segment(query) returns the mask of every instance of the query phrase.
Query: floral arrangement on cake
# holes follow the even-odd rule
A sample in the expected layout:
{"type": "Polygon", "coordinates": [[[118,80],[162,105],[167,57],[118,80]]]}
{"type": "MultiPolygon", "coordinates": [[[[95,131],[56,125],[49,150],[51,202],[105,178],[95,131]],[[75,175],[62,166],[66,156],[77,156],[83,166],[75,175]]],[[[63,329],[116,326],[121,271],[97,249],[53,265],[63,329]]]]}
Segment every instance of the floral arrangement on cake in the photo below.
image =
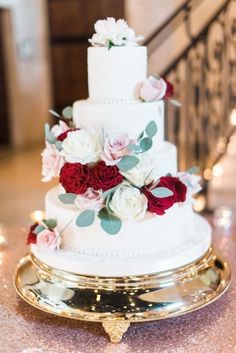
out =
{"type": "Polygon", "coordinates": [[[173,175],[158,176],[158,168],[155,164],[155,159],[152,151],[154,138],[158,130],[156,123],[152,120],[136,138],[131,137],[126,134],[115,133],[111,134],[93,129],[76,128],[73,123],[71,106],[63,109],[62,116],[53,111],[49,111],[60,120],[51,129],[47,123],[45,127],[46,137],[46,147],[42,154],[43,165],[42,169],[43,181],[48,182],[54,177],[59,177],[60,183],[65,191],[58,196],[61,202],[65,204],[74,204],[78,209],[78,214],[76,218],[77,227],[87,227],[93,224],[97,216],[103,230],[109,234],[117,234],[122,226],[122,220],[138,221],[144,219],[147,212],[156,215],[162,215],[176,203],[191,202],[191,196],[199,190],[199,177],[190,172],[173,175]]]}
{"type": "Polygon", "coordinates": [[[138,42],[144,38],[141,36],[135,36],[135,33],[133,29],[129,27],[126,21],[122,19],[116,21],[113,17],[109,17],[105,20],[98,20],[94,26],[95,32],[92,37],[89,41],[92,46],[105,47],[109,49],[114,46],[136,46],[138,42]]]}

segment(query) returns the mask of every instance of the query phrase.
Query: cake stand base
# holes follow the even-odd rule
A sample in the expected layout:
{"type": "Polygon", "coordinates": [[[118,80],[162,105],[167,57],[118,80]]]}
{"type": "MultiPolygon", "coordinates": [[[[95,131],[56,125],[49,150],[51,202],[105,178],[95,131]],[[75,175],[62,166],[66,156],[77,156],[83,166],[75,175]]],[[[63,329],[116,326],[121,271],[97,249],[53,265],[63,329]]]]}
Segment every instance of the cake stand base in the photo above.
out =
{"type": "Polygon", "coordinates": [[[211,247],[203,257],[186,266],[169,271],[137,276],[117,277],[96,277],[73,274],[52,268],[42,263],[31,253],[20,260],[14,279],[15,288],[19,295],[27,302],[37,308],[49,313],[74,319],[97,322],[101,322],[112,342],[118,343],[132,322],[140,322],[163,319],[188,313],[204,306],[217,299],[229,286],[230,278],[230,271],[228,263],[211,247]]]}

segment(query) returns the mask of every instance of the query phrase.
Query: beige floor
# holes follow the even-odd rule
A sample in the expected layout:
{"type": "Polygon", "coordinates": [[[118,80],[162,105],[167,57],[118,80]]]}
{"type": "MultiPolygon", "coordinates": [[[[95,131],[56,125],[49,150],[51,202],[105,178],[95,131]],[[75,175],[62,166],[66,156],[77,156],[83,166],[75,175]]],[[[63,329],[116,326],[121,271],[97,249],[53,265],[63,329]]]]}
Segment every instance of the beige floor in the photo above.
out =
{"type": "Polygon", "coordinates": [[[44,208],[44,196],[46,192],[53,184],[53,182],[47,183],[41,183],[41,157],[40,155],[42,148],[36,148],[36,149],[15,153],[5,152],[1,151],[0,160],[0,197],[1,201],[0,208],[0,222],[4,223],[7,226],[15,225],[18,226],[22,226],[29,223],[29,215],[33,210],[42,209],[44,208]]]}
{"type": "MultiPolygon", "coordinates": [[[[39,209],[43,210],[44,206],[44,196],[47,190],[57,182],[41,183],[41,157],[40,155],[42,148],[36,148],[36,149],[15,153],[1,151],[0,156],[0,221],[7,226],[25,226],[30,222],[29,215],[32,211],[39,209]]],[[[223,171],[222,175],[215,177],[211,186],[210,199],[210,203],[212,207],[221,206],[230,206],[236,211],[236,135],[231,140],[229,147],[229,151],[222,161],[221,164],[223,171]]]]}

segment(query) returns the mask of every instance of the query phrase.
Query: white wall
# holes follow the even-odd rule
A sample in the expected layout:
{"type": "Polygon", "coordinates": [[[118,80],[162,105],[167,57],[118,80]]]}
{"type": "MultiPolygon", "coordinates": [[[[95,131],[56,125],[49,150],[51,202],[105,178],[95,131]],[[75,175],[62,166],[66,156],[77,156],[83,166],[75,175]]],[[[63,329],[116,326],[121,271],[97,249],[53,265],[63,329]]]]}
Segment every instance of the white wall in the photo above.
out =
{"type": "Polygon", "coordinates": [[[51,106],[51,90],[48,43],[46,0],[0,0],[0,7],[8,9],[4,16],[4,37],[6,69],[7,76],[10,113],[12,143],[14,147],[20,148],[40,143],[43,139],[43,125],[48,117],[48,110],[51,106]]]}

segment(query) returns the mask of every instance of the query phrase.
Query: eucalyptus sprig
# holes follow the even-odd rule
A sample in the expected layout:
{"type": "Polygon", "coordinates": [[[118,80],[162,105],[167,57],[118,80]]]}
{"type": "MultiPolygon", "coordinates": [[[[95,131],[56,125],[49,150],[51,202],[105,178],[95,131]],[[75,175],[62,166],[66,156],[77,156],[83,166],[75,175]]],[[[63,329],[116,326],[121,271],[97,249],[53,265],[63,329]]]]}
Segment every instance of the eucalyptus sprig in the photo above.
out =
{"type": "Polygon", "coordinates": [[[70,106],[66,106],[68,107],[65,107],[62,111],[61,115],[57,113],[57,112],[52,109],[49,109],[49,111],[47,111],[55,117],[59,119],[66,119],[71,120],[73,116],[73,108],[70,106]]]}
{"type": "MultiPolygon", "coordinates": [[[[74,128],[74,125],[72,117],[73,117],[73,110],[71,106],[66,106],[62,111],[61,115],[59,114],[55,111],[51,109],[49,111],[50,115],[51,114],[59,120],[66,120],[66,122],[69,128],[74,128]]],[[[56,136],[53,134],[48,123],[46,123],[45,126],[45,138],[48,143],[53,144],[54,144],[59,151],[62,149],[62,142],[57,140],[56,136]]]]}
{"type": "Polygon", "coordinates": [[[128,155],[123,157],[117,164],[118,168],[123,172],[127,172],[137,166],[139,162],[139,158],[135,156],[136,155],[146,152],[152,148],[153,144],[153,139],[157,132],[158,131],[157,124],[152,119],[146,127],[144,131],[141,132],[137,139],[137,144],[133,143],[128,145],[129,150],[132,151],[133,155],[128,155]]]}

